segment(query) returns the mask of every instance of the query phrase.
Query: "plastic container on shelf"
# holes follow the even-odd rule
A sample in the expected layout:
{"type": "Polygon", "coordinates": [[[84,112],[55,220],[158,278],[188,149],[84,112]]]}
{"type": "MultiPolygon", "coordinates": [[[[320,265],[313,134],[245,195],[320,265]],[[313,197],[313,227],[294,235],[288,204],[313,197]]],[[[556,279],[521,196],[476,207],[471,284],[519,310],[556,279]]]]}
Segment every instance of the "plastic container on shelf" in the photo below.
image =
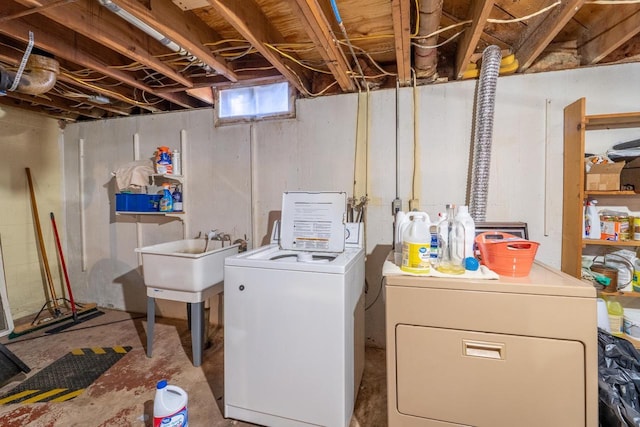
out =
{"type": "Polygon", "coordinates": [[[176,148],[171,154],[171,160],[173,172],[173,174],[178,175],[182,175],[181,160],[181,153],[176,148]]]}
{"type": "Polygon", "coordinates": [[[159,174],[172,174],[173,172],[171,158],[171,152],[169,148],[165,146],[157,147],[156,156],[156,172],[159,174]]]}
{"type": "Polygon", "coordinates": [[[160,380],[157,384],[153,410],[153,427],[188,427],[188,396],[184,389],[177,386],[168,384],[166,380],[160,380]]]}
{"type": "Polygon", "coordinates": [[[163,194],[159,202],[159,212],[173,212],[173,199],[172,195],[170,191],[170,185],[166,183],[163,186],[163,194]]]}
{"type": "Polygon", "coordinates": [[[634,273],[633,271],[632,286],[632,290],[636,292],[640,292],[640,258],[636,258],[633,263],[633,267],[634,273]]]}
{"type": "Polygon", "coordinates": [[[428,214],[421,212],[411,212],[411,222],[404,230],[402,242],[402,262],[400,267],[403,271],[420,274],[426,274],[430,272],[430,244],[431,240],[430,225],[430,220],[428,214]]]}
{"type": "Polygon", "coordinates": [[[597,201],[595,200],[588,200],[586,206],[585,221],[584,230],[585,238],[590,239],[601,239],[601,230],[600,217],[596,207],[597,201]]]}
{"type": "Polygon", "coordinates": [[[177,211],[179,212],[183,211],[183,202],[182,193],[180,189],[180,186],[177,186],[172,194],[173,204],[173,211],[177,211]]]}
{"type": "Polygon", "coordinates": [[[624,310],[622,305],[615,298],[611,298],[607,300],[607,308],[611,332],[613,335],[620,336],[624,335],[624,310]]]}

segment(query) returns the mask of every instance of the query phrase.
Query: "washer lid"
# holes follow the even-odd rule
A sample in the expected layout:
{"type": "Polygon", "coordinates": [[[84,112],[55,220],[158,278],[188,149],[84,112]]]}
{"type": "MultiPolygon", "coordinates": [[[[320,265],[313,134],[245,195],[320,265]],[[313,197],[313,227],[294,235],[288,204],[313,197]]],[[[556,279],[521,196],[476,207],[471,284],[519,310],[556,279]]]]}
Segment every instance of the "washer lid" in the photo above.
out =
{"type": "Polygon", "coordinates": [[[342,192],[284,192],[283,196],[280,234],[280,245],[282,249],[321,252],[344,252],[345,238],[346,193],[342,192]]]}

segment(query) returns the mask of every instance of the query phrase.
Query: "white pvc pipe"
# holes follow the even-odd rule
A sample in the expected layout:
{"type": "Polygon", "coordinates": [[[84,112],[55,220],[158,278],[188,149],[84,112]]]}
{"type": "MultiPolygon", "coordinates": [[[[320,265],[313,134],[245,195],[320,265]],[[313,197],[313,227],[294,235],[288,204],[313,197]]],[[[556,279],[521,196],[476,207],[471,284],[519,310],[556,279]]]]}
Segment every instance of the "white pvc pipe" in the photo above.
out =
{"type": "Polygon", "coordinates": [[[80,138],[79,141],[79,193],[80,215],[80,226],[81,248],[81,264],[82,272],[87,272],[86,247],[86,228],[85,205],[85,193],[84,182],[85,178],[84,155],[84,139],[80,138]]]}

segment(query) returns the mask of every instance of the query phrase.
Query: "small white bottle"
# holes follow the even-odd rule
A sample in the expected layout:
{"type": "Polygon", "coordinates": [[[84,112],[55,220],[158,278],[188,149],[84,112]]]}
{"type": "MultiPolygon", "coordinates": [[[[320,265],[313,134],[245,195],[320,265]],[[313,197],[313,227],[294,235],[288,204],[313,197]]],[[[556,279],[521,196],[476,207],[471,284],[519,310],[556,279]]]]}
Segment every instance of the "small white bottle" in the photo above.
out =
{"type": "Polygon", "coordinates": [[[181,155],[180,153],[177,149],[172,151],[171,160],[173,168],[173,174],[176,175],[182,175],[181,164],[181,155]]]}
{"type": "Polygon", "coordinates": [[[456,250],[462,260],[469,257],[475,257],[474,249],[475,237],[475,223],[468,210],[468,206],[463,206],[458,207],[455,219],[456,250]]]}

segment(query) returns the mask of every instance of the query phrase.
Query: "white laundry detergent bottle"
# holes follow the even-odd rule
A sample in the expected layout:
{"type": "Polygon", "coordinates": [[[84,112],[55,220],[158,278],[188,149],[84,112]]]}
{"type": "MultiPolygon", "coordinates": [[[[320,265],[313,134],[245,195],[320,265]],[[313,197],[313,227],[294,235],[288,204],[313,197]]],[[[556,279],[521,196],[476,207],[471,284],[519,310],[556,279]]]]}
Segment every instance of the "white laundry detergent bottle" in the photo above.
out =
{"type": "Polygon", "coordinates": [[[455,232],[455,249],[460,258],[463,260],[469,257],[474,258],[475,256],[474,248],[475,236],[475,223],[468,210],[468,206],[464,205],[458,207],[454,222],[455,232]]]}
{"type": "Polygon", "coordinates": [[[411,222],[406,228],[403,233],[402,258],[401,270],[408,272],[420,274],[426,274],[430,272],[430,244],[431,240],[430,225],[430,220],[428,214],[421,212],[411,212],[411,222]]]}
{"type": "Polygon", "coordinates": [[[187,411],[188,395],[182,388],[172,385],[168,385],[167,380],[162,380],[157,383],[156,393],[154,398],[153,423],[153,427],[188,427],[188,415],[187,411]]]}
{"type": "Polygon", "coordinates": [[[586,220],[585,230],[586,238],[589,239],[601,239],[601,228],[600,217],[596,205],[598,200],[588,200],[587,203],[585,220],[586,220]]]}

